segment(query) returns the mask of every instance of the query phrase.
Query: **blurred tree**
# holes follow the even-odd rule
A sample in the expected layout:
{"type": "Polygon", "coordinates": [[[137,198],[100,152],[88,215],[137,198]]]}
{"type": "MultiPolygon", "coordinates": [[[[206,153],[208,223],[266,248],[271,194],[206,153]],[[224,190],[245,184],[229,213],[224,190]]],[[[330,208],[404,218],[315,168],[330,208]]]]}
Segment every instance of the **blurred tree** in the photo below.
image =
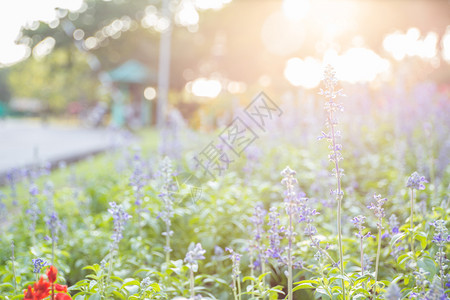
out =
{"type": "Polygon", "coordinates": [[[93,77],[88,64],[86,54],[76,51],[72,48],[69,56],[68,51],[61,49],[56,49],[52,54],[39,59],[33,58],[29,59],[10,68],[9,80],[9,84],[15,97],[19,97],[36,98],[47,101],[49,112],[63,112],[68,103],[72,101],[89,102],[95,101],[98,85],[98,81],[93,77]]]}
{"type": "Polygon", "coordinates": [[[11,92],[8,83],[8,76],[9,70],[7,69],[0,69],[0,101],[1,101],[5,102],[10,100],[11,96],[11,92]]]}

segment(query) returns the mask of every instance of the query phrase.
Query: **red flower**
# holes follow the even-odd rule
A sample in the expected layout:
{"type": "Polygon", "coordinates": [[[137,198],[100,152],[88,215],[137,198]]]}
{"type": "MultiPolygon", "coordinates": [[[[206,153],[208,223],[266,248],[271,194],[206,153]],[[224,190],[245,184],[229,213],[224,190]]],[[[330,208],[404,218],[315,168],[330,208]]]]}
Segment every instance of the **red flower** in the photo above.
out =
{"type": "Polygon", "coordinates": [[[49,270],[48,268],[46,274],[47,274],[48,280],[52,283],[54,283],[55,282],[57,277],[57,273],[58,273],[56,268],[54,266],[50,266],[49,270]]]}
{"type": "Polygon", "coordinates": [[[58,291],[67,293],[67,286],[58,284],[55,284],[55,289],[58,291]]]}
{"type": "Polygon", "coordinates": [[[39,281],[36,283],[34,283],[34,295],[36,299],[43,299],[48,296],[49,296],[49,291],[50,283],[44,280],[43,276],[41,276],[39,281]]]}
{"type": "Polygon", "coordinates": [[[55,299],[56,300],[72,300],[72,299],[69,295],[61,293],[57,293],[55,299]]]}
{"type": "Polygon", "coordinates": [[[33,300],[35,299],[32,289],[31,285],[29,285],[27,290],[24,291],[24,300],[33,300]]]}
{"type": "Polygon", "coordinates": [[[24,290],[24,300],[42,300],[46,298],[52,294],[52,300],[73,300],[67,293],[67,286],[58,284],[55,283],[57,276],[57,269],[52,265],[47,271],[47,276],[49,281],[45,280],[43,276],[41,276],[38,282],[34,283],[34,288],[30,285],[27,290],[24,290]],[[54,293],[54,289],[56,289],[57,293],[54,293]]]}

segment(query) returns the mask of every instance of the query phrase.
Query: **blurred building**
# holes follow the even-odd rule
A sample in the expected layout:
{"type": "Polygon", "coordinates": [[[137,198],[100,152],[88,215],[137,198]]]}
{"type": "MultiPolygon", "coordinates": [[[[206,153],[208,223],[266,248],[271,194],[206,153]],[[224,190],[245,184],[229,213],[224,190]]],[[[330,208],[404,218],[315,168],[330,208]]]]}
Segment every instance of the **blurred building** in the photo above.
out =
{"type": "Polygon", "coordinates": [[[144,90],[150,86],[156,86],[157,80],[157,74],[155,70],[149,68],[145,65],[136,60],[129,60],[109,72],[108,71],[109,78],[113,84],[113,102],[111,110],[111,114],[113,125],[120,126],[127,124],[133,127],[137,127],[153,123],[156,106],[155,101],[150,101],[144,98],[144,90]]]}

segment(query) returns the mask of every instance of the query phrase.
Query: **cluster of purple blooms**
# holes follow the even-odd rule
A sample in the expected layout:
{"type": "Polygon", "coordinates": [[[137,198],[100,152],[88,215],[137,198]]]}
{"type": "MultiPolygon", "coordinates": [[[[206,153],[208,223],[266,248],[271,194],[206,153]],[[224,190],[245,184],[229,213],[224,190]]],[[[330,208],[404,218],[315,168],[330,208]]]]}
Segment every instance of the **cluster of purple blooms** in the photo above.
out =
{"type": "Polygon", "coordinates": [[[191,244],[184,260],[184,262],[188,264],[188,266],[193,272],[197,272],[198,270],[198,261],[200,260],[204,260],[205,258],[204,254],[207,252],[203,249],[201,244],[197,243],[194,247],[193,244],[191,244]]]}
{"type": "Polygon", "coordinates": [[[6,195],[2,192],[0,190],[0,221],[4,216],[5,214],[6,216],[6,206],[3,202],[4,199],[6,199],[6,195]]]}
{"type": "Polygon", "coordinates": [[[443,283],[438,277],[434,277],[431,283],[427,280],[429,273],[420,268],[419,270],[413,273],[415,277],[416,281],[416,291],[409,294],[409,299],[422,300],[447,300],[449,299],[443,287],[443,283]],[[429,285],[429,289],[427,291],[426,289],[429,285]]]}
{"type": "Polygon", "coordinates": [[[131,217],[124,209],[119,203],[119,205],[114,202],[109,202],[110,207],[108,211],[112,216],[113,217],[114,227],[113,234],[111,238],[112,242],[110,246],[111,250],[114,250],[118,248],[118,245],[120,241],[123,237],[122,233],[126,224],[127,220],[131,218],[131,217]]]}
{"type": "Polygon", "coordinates": [[[449,282],[450,280],[450,276],[447,271],[448,267],[448,263],[449,261],[446,257],[445,248],[446,250],[446,244],[450,242],[450,235],[448,234],[448,230],[445,225],[446,222],[443,220],[436,220],[430,224],[435,228],[435,233],[433,239],[433,243],[437,244],[438,250],[435,255],[436,261],[439,267],[441,281],[442,283],[442,287],[444,287],[444,281],[446,281],[446,276],[449,282]]]}
{"type": "Polygon", "coordinates": [[[253,231],[254,237],[251,247],[255,250],[257,254],[257,258],[250,267],[254,269],[257,267],[261,267],[264,262],[265,264],[266,260],[265,246],[263,242],[263,238],[265,233],[264,227],[265,221],[264,219],[267,213],[262,203],[258,203],[255,207],[254,213],[252,217],[250,217],[250,221],[251,221],[254,227],[253,231]]]}
{"type": "Polygon", "coordinates": [[[424,183],[428,183],[424,176],[419,175],[419,173],[415,172],[408,178],[406,186],[412,189],[420,190],[424,190],[425,188],[425,187],[424,183]]]}
{"type": "MultiPolygon", "coordinates": [[[[284,197],[285,211],[290,221],[288,226],[281,226],[280,214],[275,207],[270,208],[268,226],[269,246],[266,252],[267,257],[275,259],[282,264],[288,265],[288,257],[284,254],[287,252],[292,252],[293,243],[295,243],[295,237],[297,234],[294,229],[296,223],[305,223],[303,234],[310,238],[313,246],[320,250],[320,241],[313,236],[317,234],[317,229],[313,224],[314,220],[314,216],[320,214],[308,205],[308,200],[302,192],[298,188],[295,176],[296,172],[287,167],[280,173],[283,177],[282,183],[285,187],[284,197]],[[281,242],[285,236],[288,240],[288,245],[285,247],[281,247],[281,242]]],[[[300,268],[304,265],[302,261],[291,256],[293,268],[300,268]]]]}
{"type": "Polygon", "coordinates": [[[374,195],[374,198],[375,202],[369,203],[371,204],[367,207],[372,210],[377,218],[377,228],[380,230],[384,229],[383,225],[382,224],[382,220],[385,216],[385,212],[383,207],[384,203],[388,200],[385,198],[381,198],[381,195],[374,195]]]}
{"type": "Polygon", "coordinates": [[[358,232],[354,234],[361,240],[362,240],[366,239],[370,237],[375,238],[375,236],[370,233],[372,232],[368,231],[368,232],[364,234],[363,231],[366,227],[364,225],[366,217],[361,215],[357,216],[350,220],[358,230],[358,232]]]}
{"type": "Polygon", "coordinates": [[[30,202],[29,200],[30,205],[29,209],[25,212],[28,214],[30,222],[29,226],[29,230],[34,233],[36,228],[36,223],[39,218],[39,216],[41,212],[38,206],[38,201],[37,196],[39,192],[37,185],[33,183],[30,187],[29,189],[30,197],[30,202]]]}
{"type": "Polygon", "coordinates": [[[224,249],[226,250],[225,251],[229,252],[230,254],[229,258],[232,260],[232,276],[233,282],[238,281],[241,273],[240,269],[240,265],[241,255],[233,250],[233,249],[228,247],[224,249]]]}
{"type": "Polygon", "coordinates": [[[133,190],[134,194],[135,201],[135,205],[140,206],[142,205],[143,197],[143,188],[145,184],[146,178],[145,169],[145,165],[143,160],[139,151],[136,151],[133,157],[133,172],[130,177],[130,183],[129,183],[133,190]]]}
{"type": "Polygon", "coordinates": [[[33,269],[33,273],[37,274],[40,273],[42,268],[50,265],[48,262],[41,258],[35,258],[37,259],[32,259],[33,269]]]}
{"type": "Polygon", "coordinates": [[[64,230],[64,225],[60,220],[57,213],[56,212],[52,212],[49,216],[46,217],[46,225],[50,232],[50,236],[51,237],[47,236],[43,239],[47,240],[51,240],[55,242],[59,241],[57,236],[60,231],[64,230]]]}

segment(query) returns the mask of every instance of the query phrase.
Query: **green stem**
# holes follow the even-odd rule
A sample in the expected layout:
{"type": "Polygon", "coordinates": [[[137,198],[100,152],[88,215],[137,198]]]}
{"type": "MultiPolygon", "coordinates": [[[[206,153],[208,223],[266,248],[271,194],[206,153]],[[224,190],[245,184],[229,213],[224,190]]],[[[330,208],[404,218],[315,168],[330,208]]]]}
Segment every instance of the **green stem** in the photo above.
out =
{"type": "MultiPolygon", "coordinates": [[[[261,262],[261,266],[262,274],[265,274],[265,263],[263,259],[263,255],[260,256],[261,262]]],[[[263,291],[265,288],[266,283],[265,280],[265,275],[262,279],[262,287],[261,287],[263,291]]],[[[264,300],[266,298],[264,294],[263,297],[264,300]]]]}
{"type": "Polygon", "coordinates": [[[238,299],[241,300],[241,288],[240,277],[239,275],[237,279],[238,293],[238,299]]]}
{"type": "Polygon", "coordinates": [[[410,208],[411,208],[410,224],[411,240],[411,249],[413,256],[415,256],[414,252],[414,236],[413,232],[414,226],[413,220],[414,210],[414,190],[411,188],[410,208]]]}
{"type": "Polygon", "coordinates": [[[195,299],[194,282],[194,273],[191,268],[190,271],[190,287],[191,299],[195,299]]]}
{"type": "Polygon", "coordinates": [[[12,241],[11,245],[12,255],[11,260],[12,258],[12,269],[13,273],[14,289],[15,294],[17,291],[17,286],[16,275],[15,266],[15,262],[14,247],[15,249],[14,241],[12,241]]]}
{"type": "Polygon", "coordinates": [[[238,300],[237,291],[237,281],[233,275],[233,289],[234,299],[237,300],[238,300]]]}
{"type": "MultiPolygon", "coordinates": [[[[341,276],[344,276],[343,254],[342,242],[342,238],[341,219],[341,198],[339,195],[337,216],[338,220],[337,224],[338,228],[338,241],[339,245],[340,269],[341,276]]],[[[346,299],[345,292],[345,281],[343,277],[341,280],[342,284],[343,298],[344,300],[346,299]]]]}
{"type": "MultiPolygon", "coordinates": [[[[292,287],[293,283],[292,272],[292,236],[293,232],[292,219],[292,215],[293,214],[289,213],[289,237],[288,256],[288,300],[293,300],[293,294],[292,287]]],[[[290,210],[292,209],[291,207],[290,210]]]]}
{"type": "Polygon", "coordinates": [[[169,265],[170,261],[170,227],[168,223],[166,223],[166,262],[167,266],[169,265]]]}
{"type": "Polygon", "coordinates": [[[361,261],[361,276],[365,275],[364,274],[364,262],[363,247],[363,238],[360,238],[360,245],[361,261]]]}
{"type": "Polygon", "coordinates": [[[56,245],[55,239],[56,238],[52,237],[52,260],[51,264],[54,265],[55,251],[55,243],[56,245]]]}
{"type": "MultiPolygon", "coordinates": [[[[377,252],[376,260],[375,273],[375,283],[377,284],[378,273],[379,261],[380,254],[381,248],[381,227],[379,227],[378,230],[378,236],[377,241],[378,245],[377,252]]],[[[381,220],[380,221],[381,223],[381,220]]]]}

